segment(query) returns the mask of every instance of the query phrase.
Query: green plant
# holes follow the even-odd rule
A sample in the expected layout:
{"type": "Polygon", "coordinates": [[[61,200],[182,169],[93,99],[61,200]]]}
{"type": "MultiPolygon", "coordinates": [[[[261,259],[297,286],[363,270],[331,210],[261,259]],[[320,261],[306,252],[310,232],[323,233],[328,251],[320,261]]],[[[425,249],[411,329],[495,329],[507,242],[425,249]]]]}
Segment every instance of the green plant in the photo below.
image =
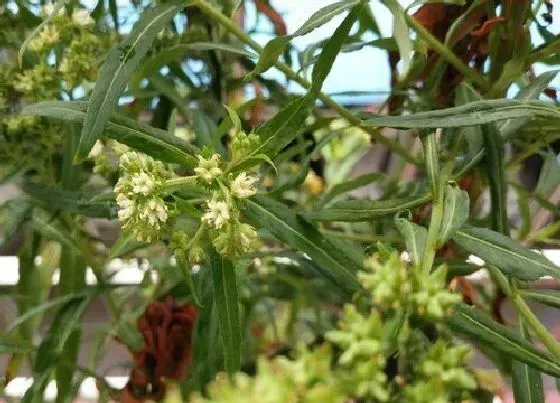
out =
{"type": "Polygon", "coordinates": [[[28,361],[35,381],[22,400],[40,402],[49,380],[56,379],[59,402],[74,398],[84,376],[95,376],[103,396],[123,401],[213,401],[314,402],[319,401],[426,402],[490,401],[498,391],[487,372],[469,366],[470,347],[456,340],[465,338],[486,355],[512,384],[516,401],[545,402],[541,373],[560,378],[560,344],[527,305],[528,299],[558,307],[558,293],[531,289],[530,282],[545,276],[560,277],[560,268],[530,247],[557,244],[558,164],[552,150],[560,135],[560,113],[551,84],[556,71],[533,76],[535,63],[558,64],[559,39],[541,21],[541,8],[551,9],[550,2],[522,0],[421,2],[414,13],[392,0],[381,1],[393,14],[393,37],[382,37],[368,0],[345,0],[323,6],[292,34],[286,34],[280,15],[265,1],[255,0],[258,12],[273,22],[277,35],[262,48],[236,20],[246,2],[183,0],[131,3],[140,19],[125,36],[115,0],[99,1],[91,15],[76,2],[59,2],[40,11],[23,0],[0,6],[1,38],[9,58],[0,65],[0,150],[4,180],[19,184],[23,194],[3,204],[4,246],[19,236],[20,280],[8,297],[17,298],[19,316],[0,340],[3,351],[9,354],[7,381],[28,361]],[[367,46],[386,49],[392,70],[391,91],[380,113],[350,110],[321,89],[338,55],[367,46]],[[130,351],[134,361],[128,385],[120,392],[111,390],[96,369],[107,338],[115,335],[130,351]],[[84,346],[82,318],[90,302],[102,297],[111,317],[101,330],[85,367],[77,356],[84,346]],[[107,267],[114,258],[146,257],[152,265],[141,285],[112,287],[107,267]],[[384,146],[395,161],[390,171],[372,170],[349,181],[346,177],[366,151],[384,146]],[[292,59],[294,37],[308,34],[340,14],[346,15],[330,37],[299,52],[297,65],[292,59]],[[526,185],[519,175],[527,158],[537,154],[546,156],[535,188],[526,185]],[[475,288],[464,276],[483,269],[466,261],[471,254],[483,259],[491,287],[475,288]],[[118,237],[113,243],[91,230],[92,218],[111,219],[118,237]],[[295,95],[262,74],[273,67],[305,90],[295,95]],[[507,297],[518,313],[515,325],[501,317],[500,304],[507,297]],[[45,312],[55,313],[49,328],[37,346],[35,336],[45,312]],[[380,196],[356,198],[352,192],[373,185],[380,196]],[[55,299],[49,300],[52,272],[61,268],[55,299]],[[88,286],[84,280],[87,266],[96,274],[97,286],[88,286]],[[517,194],[516,222],[506,196],[517,194]],[[250,84],[258,96],[245,102],[243,91],[250,84]],[[544,44],[537,46],[529,28],[534,27],[544,44]],[[515,97],[506,97],[513,85],[521,88],[515,97]],[[398,137],[388,135],[387,128],[400,129],[398,137]]]}

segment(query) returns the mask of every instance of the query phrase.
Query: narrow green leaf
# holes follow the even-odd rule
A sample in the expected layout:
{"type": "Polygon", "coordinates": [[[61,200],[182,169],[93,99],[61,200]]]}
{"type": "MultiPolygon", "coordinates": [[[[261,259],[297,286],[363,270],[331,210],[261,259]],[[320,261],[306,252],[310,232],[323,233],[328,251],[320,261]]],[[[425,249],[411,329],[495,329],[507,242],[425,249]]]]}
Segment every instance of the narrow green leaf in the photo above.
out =
{"type": "Polygon", "coordinates": [[[215,142],[212,135],[216,131],[217,127],[213,120],[208,117],[204,112],[198,109],[194,109],[192,112],[193,126],[197,141],[197,144],[201,147],[206,146],[224,156],[226,155],[226,150],[221,142],[215,142]]]}
{"type": "MultiPolygon", "coordinates": [[[[545,403],[545,401],[542,378],[540,372],[532,368],[528,365],[514,359],[512,366],[512,383],[515,401],[517,403],[545,403]]],[[[528,328],[520,319],[519,325],[521,336],[530,343],[532,342],[528,328]]]]}
{"type": "Polygon", "coordinates": [[[306,97],[298,97],[279,111],[276,115],[263,125],[257,129],[257,134],[260,136],[261,142],[257,148],[243,161],[237,167],[237,169],[246,169],[259,161],[254,158],[259,155],[264,155],[269,157],[274,156],[295,138],[302,127],[313,103],[306,97]]]}
{"type": "Polygon", "coordinates": [[[393,36],[395,39],[399,50],[400,56],[403,66],[400,76],[405,77],[407,76],[411,63],[414,47],[409,31],[404,10],[397,0],[386,0],[385,4],[390,10],[393,17],[393,36]]]}
{"type": "Polygon", "coordinates": [[[25,354],[34,351],[35,347],[31,344],[26,343],[22,340],[16,336],[2,334],[0,337],[0,354],[25,354]]]}
{"type": "Polygon", "coordinates": [[[125,317],[120,320],[116,329],[116,335],[120,341],[133,351],[140,351],[144,348],[145,344],[145,340],[143,335],[139,331],[133,318],[125,317]]]}
{"type": "Polygon", "coordinates": [[[70,0],[60,0],[55,2],[51,14],[46,17],[40,24],[36,26],[33,30],[25,39],[23,43],[20,48],[18,55],[18,60],[19,66],[22,66],[23,55],[32,39],[42,31],[62,9],[70,0]]]}
{"type": "Polygon", "coordinates": [[[369,126],[380,127],[407,128],[437,128],[460,127],[492,123],[497,121],[525,117],[539,117],[551,119],[560,119],[560,111],[553,106],[541,101],[526,101],[502,99],[486,100],[471,102],[464,105],[450,108],[418,113],[402,116],[377,116],[367,119],[364,123],[369,126]]]}
{"type": "Polygon", "coordinates": [[[454,313],[446,319],[446,323],[450,328],[456,332],[466,336],[474,342],[490,348],[491,350],[499,352],[513,359],[523,362],[540,371],[556,377],[560,377],[560,362],[548,353],[536,347],[516,333],[497,323],[486,314],[477,309],[464,304],[460,304],[454,308],[454,313]]]}
{"type": "Polygon", "coordinates": [[[332,188],[325,193],[321,199],[321,205],[323,205],[337,196],[362,187],[382,179],[385,178],[385,174],[377,172],[362,175],[350,180],[342,182],[333,186],[332,188]]]}
{"type": "Polygon", "coordinates": [[[337,28],[331,37],[327,41],[317,61],[314,66],[312,73],[312,85],[308,92],[312,98],[316,98],[319,94],[323,84],[332,67],[337,55],[340,51],[342,46],[346,41],[352,27],[357,20],[362,11],[364,3],[359,2],[350,12],[343,21],[337,28]]]}
{"type": "Polygon", "coordinates": [[[36,231],[42,235],[47,239],[56,241],[61,243],[63,247],[68,247],[72,249],[78,253],[80,253],[80,248],[78,244],[75,239],[74,239],[54,221],[48,221],[42,216],[36,213],[32,218],[30,222],[30,226],[36,231]]]}
{"type": "Polygon", "coordinates": [[[509,237],[509,229],[507,213],[507,184],[505,175],[504,158],[504,145],[499,133],[494,124],[487,124],[482,126],[482,130],[485,152],[485,160],[487,169],[491,203],[491,210],[490,214],[491,228],[509,237]]]}
{"type": "Polygon", "coordinates": [[[112,19],[115,26],[115,29],[118,33],[119,28],[118,11],[117,4],[116,0],[109,0],[109,8],[112,19]]]}
{"type": "Polygon", "coordinates": [[[256,227],[265,229],[280,240],[300,251],[305,253],[318,264],[321,269],[321,274],[339,286],[341,290],[350,295],[359,288],[355,273],[361,268],[364,257],[361,251],[347,243],[343,244],[324,236],[313,226],[286,206],[263,196],[255,196],[246,202],[245,218],[256,227]]]}
{"type": "Polygon", "coordinates": [[[453,234],[463,226],[468,219],[470,210],[470,201],[468,193],[464,191],[455,185],[447,185],[445,189],[444,198],[444,208],[439,237],[439,245],[443,245],[453,234]]]}
{"type": "Polygon", "coordinates": [[[47,311],[53,308],[69,302],[70,301],[83,299],[85,297],[91,297],[97,291],[87,290],[89,291],[84,291],[73,294],[69,294],[61,296],[31,308],[11,322],[9,326],[5,331],[6,333],[10,333],[16,328],[28,320],[38,315],[42,315],[47,311]]]}
{"type": "Polygon", "coordinates": [[[299,29],[295,31],[291,37],[307,35],[317,28],[325,24],[346,10],[358,4],[361,0],[347,0],[345,1],[341,1],[325,6],[314,13],[299,29]]]}
{"type": "Polygon", "coordinates": [[[482,259],[488,264],[494,265],[507,275],[522,280],[535,280],[543,276],[550,275],[560,279],[560,268],[554,264],[544,256],[538,253],[521,246],[511,239],[497,232],[484,228],[464,227],[456,232],[452,239],[459,245],[482,259]]]}
{"type": "Polygon", "coordinates": [[[134,27],[132,31],[123,42],[113,47],[108,53],[104,64],[100,70],[96,84],[90,99],[75,159],[79,161],[87,157],[96,140],[101,134],[118,102],[119,97],[126,87],[129,79],[141,60],[149,50],[153,41],[157,35],[178,11],[185,6],[185,0],[167,2],[146,10],[142,14],[139,21],[134,27]]]}
{"type": "Polygon", "coordinates": [[[560,291],[556,290],[520,290],[521,295],[525,297],[531,298],[531,299],[540,303],[560,309],[560,291]]]}
{"type": "Polygon", "coordinates": [[[415,265],[419,265],[422,261],[425,249],[428,232],[426,228],[411,222],[407,219],[395,215],[395,225],[405,240],[406,248],[410,256],[411,260],[415,265]]]}
{"type": "Polygon", "coordinates": [[[51,325],[37,351],[32,370],[34,381],[23,397],[22,402],[27,403],[39,403],[44,401],[43,396],[44,391],[52,375],[55,366],[61,355],[70,336],[78,324],[91,299],[87,297],[82,297],[77,299],[67,302],[55,316],[51,325]]]}
{"type": "Polygon", "coordinates": [[[236,132],[240,132],[242,130],[242,126],[241,121],[235,109],[231,108],[226,105],[225,106],[225,107],[228,113],[229,118],[232,123],[233,127],[236,132]]]}
{"type": "Polygon", "coordinates": [[[312,32],[315,29],[330,21],[333,17],[358,4],[360,0],[351,0],[349,1],[342,1],[325,6],[316,12],[295,32],[291,35],[287,35],[279,36],[269,41],[265,46],[253,71],[245,79],[250,80],[271,68],[285,49],[290,40],[298,36],[302,36],[312,32]]]}
{"type": "MultiPolygon", "coordinates": [[[[469,160],[483,149],[483,143],[482,132],[480,126],[466,126],[455,129],[458,134],[462,134],[468,145],[469,151],[468,157],[465,158],[469,160]]],[[[466,82],[462,82],[456,90],[455,105],[460,106],[483,99],[472,86],[466,82]]]]}
{"type": "Polygon", "coordinates": [[[222,341],[224,353],[226,370],[231,374],[240,370],[241,362],[241,336],[239,312],[239,306],[236,275],[234,266],[232,262],[223,258],[212,248],[210,252],[210,257],[214,295],[218,316],[220,333],[222,341]]]}
{"type": "Polygon", "coordinates": [[[33,198],[43,203],[48,210],[61,210],[82,215],[87,217],[108,218],[115,218],[116,208],[114,201],[93,201],[89,198],[84,197],[81,193],[67,190],[60,189],[55,187],[36,183],[28,182],[23,185],[23,190],[33,198]]]}
{"type": "Polygon", "coordinates": [[[64,140],[64,149],[62,165],[61,180],[61,185],[63,189],[70,190],[76,190],[79,186],[79,172],[80,174],[79,166],[74,166],[72,162],[76,149],[80,133],[79,130],[78,125],[70,125],[68,132],[64,140]]]}
{"type": "Polygon", "coordinates": [[[181,275],[188,287],[194,302],[197,306],[201,307],[201,300],[199,299],[197,291],[193,279],[193,275],[188,261],[183,254],[179,253],[175,253],[176,258],[178,265],[180,269],[181,275]]]}
{"type": "Polygon", "coordinates": [[[261,53],[258,61],[253,71],[252,71],[246,76],[245,80],[249,81],[253,79],[258,75],[266,71],[272,67],[277,60],[279,56],[283,53],[285,48],[290,41],[290,37],[286,36],[278,36],[267,43],[263,49],[261,53]]]}
{"type": "MultiPolygon", "coordinates": [[[[551,81],[554,79],[558,72],[558,70],[543,73],[536,78],[532,83],[522,88],[516,96],[515,99],[522,100],[526,100],[537,99],[545,88],[547,88],[551,81]]],[[[504,122],[498,124],[498,128],[502,137],[504,138],[508,138],[514,134],[529,121],[529,118],[521,118],[519,119],[510,119],[504,122]]]]}
{"type": "Polygon", "coordinates": [[[266,193],[270,196],[278,196],[283,194],[283,192],[301,185],[305,180],[309,172],[310,168],[310,163],[311,159],[309,155],[305,160],[301,162],[298,172],[294,175],[290,175],[286,180],[281,182],[270,191],[266,193]]]}
{"type": "MultiPolygon", "coordinates": [[[[105,137],[110,138],[162,161],[167,162],[181,164],[191,167],[196,166],[197,161],[194,155],[198,154],[199,150],[185,141],[174,136],[170,136],[167,132],[119,115],[113,114],[110,119],[103,133],[105,137]]],[[[45,101],[26,106],[22,111],[22,115],[43,116],[78,123],[82,123],[86,115],[87,103],[76,101],[69,102],[55,101],[45,101]]]]}
{"type": "Polygon", "coordinates": [[[548,200],[551,195],[557,188],[560,181],[560,162],[556,154],[550,150],[544,156],[544,163],[542,167],[538,182],[533,192],[533,194],[543,199],[548,200]]]}
{"type": "MultiPolygon", "coordinates": [[[[189,50],[198,51],[221,51],[229,53],[236,54],[249,57],[254,57],[257,55],[249,51],[244,48],[233,45],[232,44],[215,42],[193,42],[186,45],[189,50]]],[[[180,44],[175,46],[181,46],[180,44]]]]}
{"type": "Polygon", "coordinates": [[[220,51],[248,57],[257,57],[254,53],[248,51],[242,47],[237,46],[225,43],[211,42],[194,42],[192,43],[175,45],[165,48],[146,59],[135,72],[129,83],[129,87],[137,88],[143,78],[148,77],[155,73],[163,66],[173,62],[182,60],[189,52],[196,51],[220,51]]]}
{"type": "MultiPolygon", "coordinates": [[[[73,387],[73,375],[74,371],[73,367],[77,362],[81,344],[82,329],[77,326],[69,336],[59,357],[55,372],[55,377],[57,385],[57,402],[70,401],[74,398],[77,391],[73,387]]],[[[61,296],[75,295],[83,291],[86,287],[86,264],[84,258],[69,248],[63,248],[61,252],[60,265],[60,279],[58,287],[58,291],[61,296]]],[[[80,237],[75,228],[72,232],[73,238],[80,237]]],[[[92,299],[93,295],[89,298],[87,293],[85,298],[92,299]]],[[[92,289],[88,291],[92,294],[92,289]]]]}
{"type": "Polygon", "coordinates": [[[0,246],[4,245],[8,242],[23,228],[24,224],[32,215],[32,205],[31,200],[24,198],[14,198],[0,205],[0,209],[4,218],[2,225],[3,232],[0,236],[0,246]]]}
{"type": "Polygon", "coordinates": [[[315,211],[304,213],[303,216],[314,221],[333,221],[352,222],[367,221],[417,207],[426,203],[431,200],[431,195],[427,194],[417,195],[399,199],[381,200],[377,201],[356,199],[337,202],[327,208],[315,211]]]}

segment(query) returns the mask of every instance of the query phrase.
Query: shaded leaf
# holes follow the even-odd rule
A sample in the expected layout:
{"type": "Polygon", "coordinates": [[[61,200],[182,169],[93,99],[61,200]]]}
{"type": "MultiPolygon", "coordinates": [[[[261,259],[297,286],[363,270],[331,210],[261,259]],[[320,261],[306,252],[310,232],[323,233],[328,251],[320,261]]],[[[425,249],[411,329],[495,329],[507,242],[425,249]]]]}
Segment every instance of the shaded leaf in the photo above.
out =
{"type": "Polygon", "coordinates": [[[256,227],[265,229],[271,233],[278,239],[291,246],[305,253],[316,262],[321,270],[321,275],[335,283],[339,288],[349,295],[359,288],[355,273],[361,268],[364,257],[361,251],[348,244],[339,242],[326,237],[308,222],[284,205],[263,196],[255,196],[246,202],[245,218],[256,227]]]}
{"type": "Polygon", "coordinates": [[[61,210],[82,215],[87,217],[112,218],[116,216],[116,207],[114,201],[96,201],[83,197],[82,193],[60,189],[55,187],[41,184],[28,182],[23,185],[23,190],[32,197],[44,203],[46,208],[53,210],[61,210]]]}
{"type": "Polygon", "coordinates": [[[425,249],[428,233],[427,229],[417,224],[411,222],[407,219],[397,216],[395,218],[395,225],[405,240],[406,248],[410,256],[411,260],[415,265],[419,265],[422,261],[425,249]]]}
{"type": "Polygon", "coordinates": [[[385,174],[377,172],[362,175],[350,180],[346,181],[340,183],[335,185],[322,196],[321,201],[322,205],[326,203],[332,199],[337,196],[345,193],[362,187],[370,184],[381,179],[385,178],[385,174]]]}
{"type": "Polygon", "coordinates": [[[439,235],[439,244],[442,245],[458,230],[462,227],[468,219],[470,210],[470,201],[468,193],[464,191],[455,185],[447,185],[444,194],[444,207],[442,220],[439,235]]]}
{"type": "Polygon", "coordinates": [[[315,221],[331,221],[354,222],[373,220],[373,219],[417,207],[426,203],[431,199],[431,195],[426,194],[422,195],[417,195],[399,199],[381,200],[377,201],[356,199],[337,202],[327,208],[315,211],[304,213],[303,216],[315,221]]]}

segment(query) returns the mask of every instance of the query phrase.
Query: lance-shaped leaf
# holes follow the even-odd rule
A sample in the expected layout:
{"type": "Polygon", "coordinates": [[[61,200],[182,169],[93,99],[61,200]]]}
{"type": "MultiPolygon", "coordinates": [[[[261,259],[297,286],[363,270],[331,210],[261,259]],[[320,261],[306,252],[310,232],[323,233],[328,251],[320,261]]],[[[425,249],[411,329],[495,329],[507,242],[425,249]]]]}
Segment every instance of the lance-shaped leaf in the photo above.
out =
{"type": "Polygon", "coordinates": [[[406,77],[410,66],[414,49],[413,43],[411,38],[406,20],[405,11],[397,0],[386,0],[385,3],[390,10],[393,17],[393,36],[395,39],[403,65],[403,68],[401,73],[401,77],[406,77]]]}
{"type": "Polygon", "coordinates": [[[322,8],[313,14],[297,31],[290,35],[279,36],[269,41],[265,46],[253,71],[247,76],[247,80],[251,80],[257,75],[264,72],[273,66],[286,47],[290,40],[298,36],[302,36],[312,32],[312,31],[328,22],[333,18],[348,9],[358,4],[360,0],[348,0],[330,4],[322,8]]]}
{"type": "Polygon", "coordinates": [[[560,110],[544,102],[536,101],[526,101],[501,99],[470,102],[461,106],[401,116],[377,116],[367,119],[364,123],[369,126],[378,127],[409,128],[438,128],[459,127],[486,124],[508,119],[526,117],[539,117],[551,119],[560,119],[560,110]]]}
{"type": "Polygon", "coordinates": [[[302,214],[306,217],[315,221],[330,221],[353,222],[367,221],[417,207],[426,203],[431,199],[431,195],[427,194],[423,194],[404,198],[374,201],[356,199],[337,202],[327,208],[302,214]]]}
{"type": "Polygon", "coordinates": [[[395,225],[405,240],[406,248],[413,263],[419,265],[422,261],[428,233],[427,229],[423,227],[397,215],[395,218],[395,225]]]}
{"type": "Polygon", "coordinates": [[[80,320],[91,299],[90,297],[83,296],[80,298],[74,299],[66,303],[56,315],[37,352],[33,365],[32,370],[34,381],[32,386],[28,389],[21,401],[27,403],[44,402],[43,393],[54,371],[54,368],[60,356],[64,350],[66,343],[80,320]]]}
{"type": "Polygon", "coordinates": [[[102,201],[95,201],[90,198],[85,197],[78,192],[65,190],[50,186],[30,182],[23,185],[23,190],[32,197],[44,203],[46,208],[53,210],[61,210],[82,215],[87,217],[112,218],[116,217],[116,207],[114,201],[110,200],[102,201]]]}
{"type": "Polygon", "coordinates": [[[240,370],[241,362],[241,330],[239,314],[239,303],[236,276],[234,265],[231,261],[224,259],[212,248],[209,253],[211,266],[214,297],[218,315],[220,333],[222,341],[224,353],[225,365],[227,371],[232,374],[240,370]]]}
{"type": "Polygon", "coordinates": [[[329,73],[336,58],[341,49],[342,45],[346,42],[351,29],[361,13],[364,5],[364,3],[358,3],[350,12],[343,21],[337,28],[331,37],[327,41],[312,71],[312,85],[309,91],[310,96],[316,98],[320,92],[324,81],[329,73]]]}
{"type": "Polygon", "coordinates": [[[460,304],[455,307],[452,315],[446,319],[446,323],[450,328],[456,332],[466,336],[474,342],[489,348],[490,350],[499,352],[513,359],[523,362],[536,369],[556,377],[560,377],[560,362],[548,353],[536,347],[516,333],[496,322],[486,314],[479,310],[468,306],[464,304],[460,304]]]}
{"type": "Polygon", "coordinates": [[[354,273],[361,268],[364,257],[360,251],[346,243],[342,244],[326,237],[308,222],[283,204],[262,196],[255,196],[246,202],[246,219],[256,227],[265,229],[278,239],[306,254],[317,263],[321,271],[321,275],[335,283],[349,296],[359,288],[359,284],[354,273]]]}
{"type": "Polygon", "coordinates": [[[185,6],[185,0],[163,3],[142,13],[141,18],[125,41],[113,47],[108,53],[103,66],[100,70],[96,84],[89,101],[88,108],[75,158],[78,161],[85,159],[88,155],[96,140],[104,129],[111,114],[118,102],[119,97],[126,87],[129,79],[138,65],[150,48],[153,41],[162,29],[181,8],[185,6]]]}
{"type": "Polygon", "coordinates": [[[443,245],[456,231],[460,229],[467,220],[469,216],[470,206],[470,201],[468,193],[464,191],[455,185],[447,185],[445,189],[444,198],[444,210],[439,235],[439,245],[443,245]]]}
{"type": "MultiPolygon", "coordinates": [[[[175,136],[171,136],[166,132],[148,125],[139,123],[129,118],[113,114],[110,118],[106,128],[103,133],[104,137],[110,138],[162,161],[181,164],[191,167],[196,166],[196,159],[194,155],[200,151],[185,141],[175,136]]],[[[79,123],[83,122],[86,115],[87,103],[76,101],[69,102],[55,101],[44,101],[24,107],[21,113],[25,115],[41,116],[79,123]]]]}
{"type": "Polygon", "coordinates": [[[453,234],[452,239],[459,245],[482,259],[487,263],[496,266],[505,274],[521,280],[535,280],[544,276],[553,276],[560,279],[560,268],[554,264],[544,256],[520,245],[511,239],[497,232],[485,228],[465,227],[453,234]]]}
{"type": "MultiPolygon", "coordinates": [[[[539,95],[546,89],[552,80],[556,77],[558,70],[546,72],[538,76],[535,81],[520,90],[514,99],[523,100],[538,99],[539,95]]],[[[510,119],[498,125],[498,129],[502,138],[507,138],[511,136],[528,122],[530,118],[520,118],[518,119],[510,119]]]]}
{"type": "Polygon", "coordinates": [[[311,107],[312,103],[308,97],[303,96],[297,98],[282,109],[271,119],[263,125],[258,128],[257,133],[259,135],[261,142],[250,154],[235,167],[235,171],[245,170],[257,164],[266,157],[274,156],[294,139],[303,125],[311,107]]]}
{"type": "MultiPolygon", "coordinates": [[[[512,364],[512,383],[515,401],[517,403],[545,403],[542,375],[539,372],[525,363],[515,360],[512,364]]],[[[520,319],[519,328],[521,336],[530,343],[532,342],[529,330],[526,324],[520,319]]]]}
{"type": "Polygon", "coordinates": [[[320,201],[320,204],[323,205],[332,199],[337,196],[345,193],[362,187],[379,180],[384,179],[387,175],[377,172],[362,175],[355,178],[335,185],[323,195],[320,201]]]}

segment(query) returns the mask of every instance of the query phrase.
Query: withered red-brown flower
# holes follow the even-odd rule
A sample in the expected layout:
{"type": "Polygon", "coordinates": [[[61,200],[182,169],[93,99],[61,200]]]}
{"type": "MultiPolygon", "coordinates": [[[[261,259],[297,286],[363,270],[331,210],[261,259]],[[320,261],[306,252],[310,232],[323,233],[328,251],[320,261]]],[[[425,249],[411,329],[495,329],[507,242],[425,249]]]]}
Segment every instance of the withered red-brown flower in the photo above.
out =
{"type": "Polygon", "coordinates": [[[192,343],[191,343],[194,324],[198,312],[195,306],[188,304],[178,304],[170,297],[162,302],[151,302],[137,322],[137,326],[145,341],[145,346],[141,351],[133,352],[133,365],[127,385],[119,393],[117,400],[123,403],[134,403],[144,401],[148,399],[159,400],[165,395],[165,379],[179,380],[184,376],[191,358],[192,343]]]}

